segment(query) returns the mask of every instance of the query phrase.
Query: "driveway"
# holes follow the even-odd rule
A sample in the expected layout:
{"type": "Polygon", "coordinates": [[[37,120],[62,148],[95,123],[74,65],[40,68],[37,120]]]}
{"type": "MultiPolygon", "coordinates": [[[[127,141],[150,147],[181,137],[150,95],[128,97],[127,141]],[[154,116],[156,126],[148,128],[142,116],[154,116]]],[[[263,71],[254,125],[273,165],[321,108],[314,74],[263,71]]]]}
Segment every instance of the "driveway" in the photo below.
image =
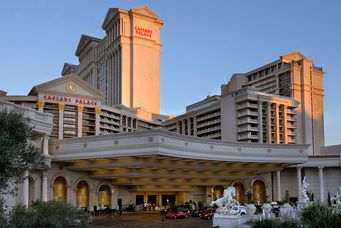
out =
{"type": "Polygon", "coordinates": [[[186,219],[187,218],[181,219],[167,219],[163,220],[161,215],[157,213],[147,213],[123,212],[122,216],[117,214],[111,215],[105,215],[95,216],[93,223],[89,226],[92,228],[101,228],[106,227],[123,228],[121,227],[128,228],[183,228],[181,227],[190,228],[212,228],[212,220],[201,220],[197,217],[193,217],[186,219]]]}

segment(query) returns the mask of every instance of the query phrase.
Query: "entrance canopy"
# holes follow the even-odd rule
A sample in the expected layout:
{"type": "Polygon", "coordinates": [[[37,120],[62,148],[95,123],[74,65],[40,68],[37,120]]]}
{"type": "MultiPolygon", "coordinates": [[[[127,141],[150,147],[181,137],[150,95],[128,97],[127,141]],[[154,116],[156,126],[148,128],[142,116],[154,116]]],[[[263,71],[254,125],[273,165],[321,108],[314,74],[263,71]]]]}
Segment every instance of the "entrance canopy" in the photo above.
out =
{"type": "Polygon", "coordinates": [[[57,140],[52,140],[51,147],[52,163],[61,163],[67,170],[86,172],[90,178],[110,180],[115,185],[129,186],[133,190],[164,191],[175,190],[182,191],[189,190],[194,186],[201,186],[224,185],[236,180],[249,179],[270,172],[280,170],[287,166],[303,163],[308,159],[307,151],[308,145],[287,145],[259,144],[231,142],[203,139],[180,135],[162,130],[151,130],[138,132],[57,140]]]}

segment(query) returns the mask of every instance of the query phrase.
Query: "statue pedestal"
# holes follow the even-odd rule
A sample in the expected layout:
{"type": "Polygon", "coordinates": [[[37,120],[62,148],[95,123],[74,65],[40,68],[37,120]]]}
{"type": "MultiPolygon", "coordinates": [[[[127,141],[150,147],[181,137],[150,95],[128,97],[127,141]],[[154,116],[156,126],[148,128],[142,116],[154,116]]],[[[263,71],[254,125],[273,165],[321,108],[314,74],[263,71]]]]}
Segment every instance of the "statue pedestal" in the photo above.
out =
{"type": "Polygon", "coordinates": [[[226,228],[232,228],[245,227],[249,227],[246,225],[247,226],[242,226],[242,224],[244,224],[249,221],[255,216],[251,215],[242,215],[244,216],[236,215],[228,215],[215,213],[213,219],[213,227],[226,228]]]}

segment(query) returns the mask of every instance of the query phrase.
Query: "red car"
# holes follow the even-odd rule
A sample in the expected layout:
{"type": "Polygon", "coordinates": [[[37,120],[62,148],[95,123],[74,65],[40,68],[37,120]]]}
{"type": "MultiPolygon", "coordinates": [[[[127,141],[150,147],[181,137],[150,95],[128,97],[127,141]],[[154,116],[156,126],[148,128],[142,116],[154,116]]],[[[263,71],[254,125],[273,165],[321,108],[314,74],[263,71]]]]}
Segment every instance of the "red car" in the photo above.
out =
{"type": "Polygon", "coordinates": [[[169,212],[164,216],[168,219],[187,218],[190,216],[190,210],[189,212],[188,208],[184,207],[179,207],[177,208],[173,211],[169,212]]]}
{"type": "Polygon", "coordinates": [[[214,214],[216,210],[215,208],[210,208],[212,209],[209,209],[205,211],[204,211],[200,214],[200,218],[203,219],[212,219],[214,216],[214,214]]]}

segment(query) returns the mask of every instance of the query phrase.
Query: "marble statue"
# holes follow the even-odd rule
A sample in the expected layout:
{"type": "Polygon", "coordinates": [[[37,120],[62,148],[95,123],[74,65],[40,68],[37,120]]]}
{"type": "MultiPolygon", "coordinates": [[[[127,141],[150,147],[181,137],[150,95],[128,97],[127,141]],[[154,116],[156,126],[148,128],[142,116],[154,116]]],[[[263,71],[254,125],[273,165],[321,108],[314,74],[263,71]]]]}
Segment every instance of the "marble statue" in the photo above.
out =
{"type": "Polygon", "coordinates": [[[336,201],[336,206],[341,208],[341,186],[339,186],[339,191],[340,192],[336,193],[335,194],[331,199],[332,201],[336,201]]]}
{"type": "Polygon", "coordinates": [[[218,208],[216,211],[217,213],[221,213],[231,215],[236,215],[240,213],[239,202],[236,200],[234,198],[236,194],[236,190],[235,187],[231,186],[228,187],[228,188],[224,190],[223,197],[220,198],[215,201],[210,202],[210,206],[218,206],[218,208]]]}
{"type": "Polygon", "coordinates": [[[307,194],[308,190],[309,183],[306,182],[306,178],[305,176],[302,183],[301,194],[301,202],[309,203],[307,202],[309,202],[309,198],[307,194]]]}

